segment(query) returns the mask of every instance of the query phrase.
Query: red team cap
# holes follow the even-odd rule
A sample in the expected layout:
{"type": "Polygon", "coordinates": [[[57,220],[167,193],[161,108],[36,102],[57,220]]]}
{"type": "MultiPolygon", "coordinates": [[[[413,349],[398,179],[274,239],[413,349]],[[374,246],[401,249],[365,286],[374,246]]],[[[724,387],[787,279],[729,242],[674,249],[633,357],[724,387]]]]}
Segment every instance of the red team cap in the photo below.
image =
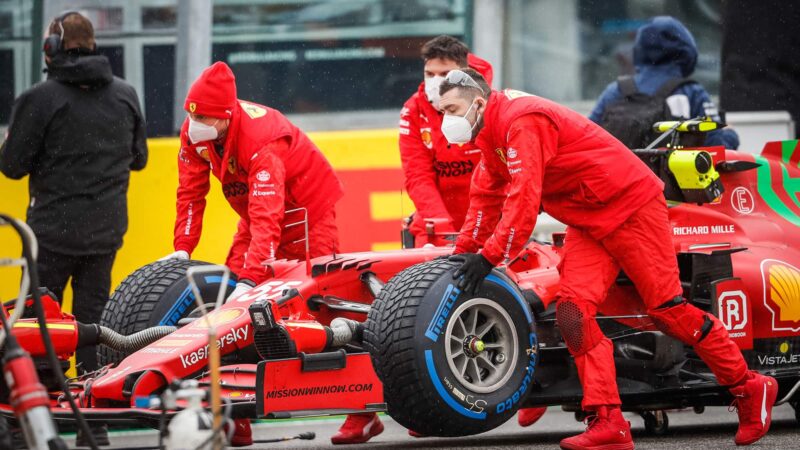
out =
{"type": "Polygon", "coordinates": [[[184,108],[187,112],[214,118],[225,119],[231,118],[237,100],[235,78],[231,69],[223,62],[217,62],[204,70],[191,86],[185,101],[184,108]]]}

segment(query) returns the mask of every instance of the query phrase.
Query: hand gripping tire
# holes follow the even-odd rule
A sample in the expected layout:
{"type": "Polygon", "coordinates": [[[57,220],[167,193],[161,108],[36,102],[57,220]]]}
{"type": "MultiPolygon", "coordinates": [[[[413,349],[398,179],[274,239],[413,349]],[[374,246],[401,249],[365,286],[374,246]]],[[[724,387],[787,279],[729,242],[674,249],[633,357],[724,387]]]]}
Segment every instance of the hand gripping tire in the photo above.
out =
{"type": "Polygon", "coordinates": [[[460,436],[476,434],[493,429],[513,416],[527,395],[533,382],[534,369],[537,362],[537,342],[533,315],[519,288],[500,271],[494,270],[487,278],[476,296],[464,295],[457,287],[452,275],[460,264],[445,260],[435,260],[413,266],[399,273],[388,282],[372,305],[364,334],[364,345],[371,355],[374,368],[384,387],[384,397],[390,416],[407,428],[427,436],[460,436]]]}
{"type": "MultiPolygon", "coordinates": [[[[142,267],[123,280],[106,304],[99,324],[126,336],[151,327],[162,325],[177,325],[178,321],[192,313],[196,309],[195,299],[185,275],[188,267],[210,264],[200,261],[172,259],[152,263],[142,267]]],[[[222,277],[206,275],[198,278],[198,286],[203,299],[208,303],[214,303],[222,277]]],[[[98,361],[101,366],[120,361],[129,355],[101,345],[98,349],[98,361]]],[[[226,293],[231,293],[237,281],[232,276],[226,293]]]]}

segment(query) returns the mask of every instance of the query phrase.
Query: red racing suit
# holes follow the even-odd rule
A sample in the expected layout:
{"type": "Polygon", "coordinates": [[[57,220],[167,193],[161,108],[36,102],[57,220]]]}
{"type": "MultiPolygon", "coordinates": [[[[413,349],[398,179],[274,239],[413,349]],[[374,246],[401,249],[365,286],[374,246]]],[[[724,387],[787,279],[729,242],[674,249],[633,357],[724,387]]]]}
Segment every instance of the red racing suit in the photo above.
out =
{"type": "Polygon", "coordinates": [[[226,263],[238,277],[260,283],[271,275],[262,263],[274,258],[304,258],[304,246],[293,242],[303,237],[302,226],[293,227],[288,231],[284,229],[286,224],[303,220],[304,212],[284,213],[297,208],[306,208],[308,214],[310,257],[333,253],[338,245],[334,207],[343,194],[342,186],[325,157],[307,136],[275,109],[241,100],[234,112],[223,142],[190,143],[187,133],[188,119],[183,123],[179,159],[179,185],[177,195],[177,213],[174,235],[174,248],[192,253],[200,239],[203,215],[210,186],[209,172],[220,180],[225,198],[241,218],[226,263]]]}
{"type": "Polygon", "coordinates": [[[484,116],[484,125],[475,142],[482,152],[482,160],[472,180],[469,212],[456,243],[457,252],[475,252],[482,246],[481,254],[495,265],[519,252],[531,235],[541,208],[563,223],[586,230],[594,239],[600,239],[623,223],[636,209],[658,195],[663,189],[663,183],[628,149],[604,130],[576,112],[548,100],[518,91],[507,90],[491,94],[484,116]],[[507,197],[504,190],[508,184],[507,197]]]}
{"type": "Polygon", "coordinates": [[[634,283],[656,328],[692,346],[723,385],[735,385],[746,376],[747,366],[735,343],[730,340],[724,327],[716,318],[687,303],[683,298],[662,183],[631,151],[604,130],[577,113],[553,102],[518,91],[492,92],[484,117],[484,126],[475,141],[482,151],[482,161],[473,179],[469,213],[457,241],[455,253],[476,252],[482,245],[481,254],[494,265],[517,254],[530,236],[541,208],[568,225],[557,303],[556,320],[570,352],[574,357],[584,391],[583,408],[589,410],[601,405],[619,405],[611,341],[603,335],[595,319],[597,308],[605,299],[607,292],[622,268],[634,283]],[[508,197],[502,192],[507,184],[509,188],[508,197]]]}
{"type": "MultiPolygon", "coordinates": [[[[428,99],[424,89],[425,85],[421,83],[417,91],[405,103],[401,111],[399,125],[399,145],[405,179],[405,187],[416,208],[416,212],[410,230],[415,236],[415,241],[418,246],[427,242],[425,219],[444,219],[448,222],[443,229],[437,229],[436,232],[454,232],[461,228],[469,205],[469,189],[471,177],[480,159],[480,150],[472,144],[459,145],[449,144],[441,132],[442,113],[433,107],[428,99]]],[[[468,58],[469,66],[481,73],[491,86],[493,70],[488,62],[470,54],[468,58]]]]}

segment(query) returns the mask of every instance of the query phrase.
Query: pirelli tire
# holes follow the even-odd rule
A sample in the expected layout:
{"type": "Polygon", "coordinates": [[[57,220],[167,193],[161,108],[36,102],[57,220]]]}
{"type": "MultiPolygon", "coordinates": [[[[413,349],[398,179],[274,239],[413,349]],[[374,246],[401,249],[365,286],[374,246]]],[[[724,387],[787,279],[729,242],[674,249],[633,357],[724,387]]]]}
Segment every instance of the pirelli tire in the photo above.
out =
{"type": "MultiPolygon", "coordinates": [[[[123,335],[129,335],[151,327],[164,325],[168,326],[177,325],[179,320],[188,316],[196,309],[195,297],[190,288],[185,274],[189,267],[210,264],[202,261],[174,259],[159,261],[143,266],[124,279],[114,292],[105,306],[100,321],[100,325],[110,328],[123,335]]],[[[222,276],[206,275],[198,278],[198,286],[203,299],[208,303],[215,301],[222,276]]],[[[98,347],[98,361],[101,366],[119,362],[128,355],[102,345],[98,347]]],[[[234,289],[236,281],[233,275],[226,289],[228,294],[234,289]]]]}
{"type": "Polygon", "coordinates": [[[388,282],[372,305],[364,333],[364,345],[370,353],[375,370],[384,387],[384,397],[390,415],[403,426],[427,436],[461,436],[481,433],[499,426],[514,415],[531,389],[534,379],[538,347],[533,314],[518,287],[499,270],[495,270],[487,277],[476,296],[464,294],[457,287],[452,275],[460,264],[445,260],[435,260],[413,266],[399,273],[388,282]]]}

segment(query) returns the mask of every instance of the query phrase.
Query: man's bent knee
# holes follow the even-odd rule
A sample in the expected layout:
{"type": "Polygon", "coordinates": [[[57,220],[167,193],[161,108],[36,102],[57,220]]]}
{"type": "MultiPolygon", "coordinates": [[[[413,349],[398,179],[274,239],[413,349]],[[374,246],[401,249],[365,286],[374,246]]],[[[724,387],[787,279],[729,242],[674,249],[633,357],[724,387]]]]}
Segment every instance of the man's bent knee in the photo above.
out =
{"type": "Polygon", "coordinates": [[[556,318],[558,326],[572,356],[580,356],[592,350],[597,344],[603,340],[605,336],[600,329],[595,319],[594,308],[585,303],[569,299],[559,299],[556,310],[556,318]]]}
{"type": "Polygon", "coordinates": [[[676,297],[655,308],[648,310],[648,314],[651,318],[658,329],[664,333],[690,345],[695,345],[699,343],[708,336],[713,327],[713,321],[708,314],[687,302],[681,297],[676,297]]]}

